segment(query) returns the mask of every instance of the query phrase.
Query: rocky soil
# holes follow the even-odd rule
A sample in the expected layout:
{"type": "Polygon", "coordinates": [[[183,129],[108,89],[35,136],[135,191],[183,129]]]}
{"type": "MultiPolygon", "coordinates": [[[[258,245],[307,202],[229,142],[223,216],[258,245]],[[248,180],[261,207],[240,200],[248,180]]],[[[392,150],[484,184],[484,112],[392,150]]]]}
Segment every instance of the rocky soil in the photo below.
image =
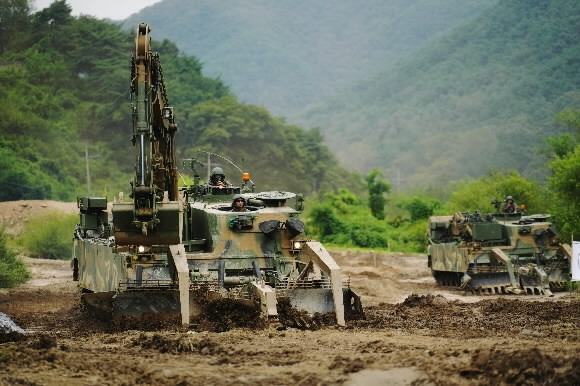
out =
{"type": "MultiPolygon", "coordinates": [[[[0,311],[25,330],[26,334],[0,332],[0,385],[123,385],[144,384],[167,385],[231,384],[272,385],[513,385],[580,385],[580,292],[564,292],[552,297],[507,295],[479,297],[437,287],[428,270],[425,256],[347,251],[331,251],[363,302],[366,318],[348,321],[345,328],[323,323],[307,329],[272,324],[256,328],[240,327],[217,333],[199,324],[186,331],[170,321],[163,324],[131,321],[123,323],[105,323],[94,318],[81,305],[76,284],[72,280],[68,261],[25,259],[33,271],[33,279],[18,288],[0,291],[0,311]]],[[[17,222],[0,206],[3,224],[15,226],[17,222]]],[[[12,206],[17,214],[26,210],[22,202],[12,206]]]]}

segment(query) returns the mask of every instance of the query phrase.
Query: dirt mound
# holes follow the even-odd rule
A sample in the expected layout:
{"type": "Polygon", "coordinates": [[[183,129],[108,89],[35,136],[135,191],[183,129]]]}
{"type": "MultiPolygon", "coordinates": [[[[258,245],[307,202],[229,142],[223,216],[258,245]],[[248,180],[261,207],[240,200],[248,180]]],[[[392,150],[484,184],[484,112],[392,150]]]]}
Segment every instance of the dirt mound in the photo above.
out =
{"type": "Polygon", "coordinates": [[[57,342],[55,338],[47,334],[41,333],[34,336],[30,344],[30,347],[36,350],[48,350],[57,346],[57,342]]]}
{"type": "Polygon", "coordinates": [[[196,335],[188,334],[166,335],[158,333],[144,333],[134,338],[132,344],[148,350],[151,349],[163,353],[171,353],[175,354],[182,353],[198,353],[204,355],[214,355],[225,351],[207,335],[194,334],[196,335]]]}
{"type": "Polygon", "coordinates": [[[236,328],[263,328],[266,326],[265,322],[260,316],[260,308],[253,302],[226,298],[224,299],[217,299],[210,301],[202,307],[202,312],[199,318],[194,321],[194,326],[201,330],[207,331],[220,332],[227,331],[236,328]]]}
{"type": "Polygon", "coordinates": [[[568,326],[567,321],[578,321],[580,313],[580,301],[560,302],[549,302],[523,301],[511,299],[498,299],[482,300],[476,303],[464,303],[457,301],[447,301],[444,297],[431,295],[423,296],[412,295],[403,302],[398,304],[384,304],[372,307],[368,307],[365,311],[366,319],[352,322],[355,326],[363,328],[392,328],[409,330],[422,329],[427,329],[429,334],[434,336],[457,337],[509,336],[515,333],[546,337],[555,336],[572,341],[578,341],[578,334],[568,326]]]}
{"type": "Polygon", "coordinates": [[[476,353],[472,360],[472,367],[461,371],[462,375],[468,379],[484,379],[494,384],[537,385],[551,384],[564,385],[577,385],[580,378],[580,368],[574,365],[579,364],[580,360],[570,363],[564,363],[544,354],[537,347],[525,350],[517,350],[513,352],[497,350],[476,353]]]}
{"type": "Polygon", "coordinates": [[[440,295],[422,295],[412,294],[404,300],[400,305],[400,307],[415,307],[434,306],[438,306],[442,305],[447,304],[447,299],[440,295]]]}

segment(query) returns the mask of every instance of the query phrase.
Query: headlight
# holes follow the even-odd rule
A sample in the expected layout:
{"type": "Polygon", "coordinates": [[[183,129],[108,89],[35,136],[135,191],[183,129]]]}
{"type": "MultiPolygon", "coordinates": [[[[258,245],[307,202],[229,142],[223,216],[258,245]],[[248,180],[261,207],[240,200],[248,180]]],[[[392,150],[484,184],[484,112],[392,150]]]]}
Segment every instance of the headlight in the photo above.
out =
{"type": "Polygon", "coordinates": [[[303,242],[301,241],[293,241],[293,250],[295,250],[296,251],[301,249],[303,245],[303,242]]]}
{"type": "Polygon", "coordinates": [[[138,247],[138,253],[143,253],[145,251],[145,247],[141,245],[139,246],[138,247]]]}

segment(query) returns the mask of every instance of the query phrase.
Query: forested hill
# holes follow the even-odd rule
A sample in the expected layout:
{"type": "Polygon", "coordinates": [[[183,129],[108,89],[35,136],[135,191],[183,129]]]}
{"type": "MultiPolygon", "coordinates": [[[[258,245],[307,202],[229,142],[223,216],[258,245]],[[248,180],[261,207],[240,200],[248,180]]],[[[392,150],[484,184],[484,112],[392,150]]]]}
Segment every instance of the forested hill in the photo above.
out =
{"type": "Polygon", "coordinates": [[[296,112],[332,93],[376,73],[385,65],[414,50],[439,34],[473,17],[499,0],[372,0],[368,1],[334,0],[301,0],[283,1],[261,0],[162,0],[127,19],[123,25],[131,30],[138,22],[146,21],[154,26],[156,36],[174,41],[188,54],[195,55],[203,62],[208,75],[220,77],[242,101],[265,106],[277,116],[291,117],[296,112]]]}
{"type": "Polygon", "coordinates": [[[299,122],[308,126],[319,126],[333,149],[344,164],[363,171],[375,168],[384,170],[388,179],[408,185],[437,185],[468,176],[482,176],[490,167],[515,168],[528,177],[540,178],[546,173],[542,165],[547,160],[537,153],[538,147],[545,145],[546,137],[558,134],[564,128],[554,125],[554,114],[568,108],[580,107],[580,2],[573,0],[503,0],[468,24],[458,27],[421,50],[389,66],[378,76],[309,111],[299,122]]]}
{"type": "MultiPolygon", "coordinates": [[[[55,1],[46,9],[31,14],[27,0],[0,1],[0,137],[0,201],[27,199],[73,200],[79,195],[86,195],[90,185],[92,195],[106,195],[110,199],[120,191],[128,191],[134,173],[136,150],[131,144],[132,126],[130,98],[130,58],[134,48],[135,30],[125,31],[118,26],[90,17],[73,17],[66,1],[55,1]]],[[[280,189],[308,194],[345,185],[350,173],[338,167],[335,159],[324,145],[319,130],[306,131],[273,118],[265,108],[240,103],[222,81],[202,75],[202,66],[196,57],[181,55],[178,46],[167,40],[153,42],[153,49],[159,52],[169,100],[175,109],[176,120],[179,126],[176,139],[179,167],[184,158],[198,157],[205,162],[206,153],[197,153],[199,149],[220,154],[250,172],[259,190],[280,189]]],[[[221,159],[213,159],[224,168],[230,182],[241,181],[240,173],[221,159]]],[[[154,25],[151,37],[156,38],[154,25]]],[[[181,167],[184,176],[189,172],[181,167]]]]}

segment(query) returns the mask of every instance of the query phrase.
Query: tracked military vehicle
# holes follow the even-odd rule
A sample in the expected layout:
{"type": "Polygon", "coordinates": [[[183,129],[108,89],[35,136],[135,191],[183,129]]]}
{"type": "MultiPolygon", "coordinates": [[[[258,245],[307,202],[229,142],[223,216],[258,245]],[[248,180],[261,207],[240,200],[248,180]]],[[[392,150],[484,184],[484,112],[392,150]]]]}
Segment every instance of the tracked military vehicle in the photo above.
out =
{"type": "Polygon", "coordinates": [[[228,299],[248,305],[254,305],[263,318],[276,318],[278,302],[287,300],[299,311],[309,313],[334,313],[338,325],[345,325],[345,309],[361,311],[360,301],[341,276],[340,268],[321,244],[306,237],[303,223],[299,218],[304,205],[301,195],[281,191],[257,192],[249,174],[242,172],[239,185],[222,180],[217,184],[210,180],[202,183],[197,168],[205,166],[193,158],[183,161],[193,173],[193,185],[178,187],[174,134],[177,129],[172,108],[168,102],[158,55],[151,52],[148,24],[140,24],[137,29],[131,84],[133,107],[133,143],[137,149],[136,169],[128,201],[121,193],[112,205],[112,220],[107,213],[107,199],[103,197],[79,197],[80,220],[75,231],[73,254],[73,279],[78,280],[84,302],[103,315],[145,317],[149,314],[180,314],[183,326],[202,314],[209,301],[228,299]],[[234,198],[245,201],[244,209],[234,208],[234,198]]]}
{"type": "Polygon", "coordinates": [[[561,290],[564,284],[569,278],[571,253],[569,245],[561,243],[550,215],[546,214],[527,215],[524,211],[515,211],[511,213],[502,213],[499,200],[493,200],[496,212],[483,215],[479,212],[458,212],[451,216],[433,216],[429,218],[428,227],[429,242],[428,247],[428,264],[438,285],[456,287],[477,293],[552,295],[552,291],[561,290]]]}

